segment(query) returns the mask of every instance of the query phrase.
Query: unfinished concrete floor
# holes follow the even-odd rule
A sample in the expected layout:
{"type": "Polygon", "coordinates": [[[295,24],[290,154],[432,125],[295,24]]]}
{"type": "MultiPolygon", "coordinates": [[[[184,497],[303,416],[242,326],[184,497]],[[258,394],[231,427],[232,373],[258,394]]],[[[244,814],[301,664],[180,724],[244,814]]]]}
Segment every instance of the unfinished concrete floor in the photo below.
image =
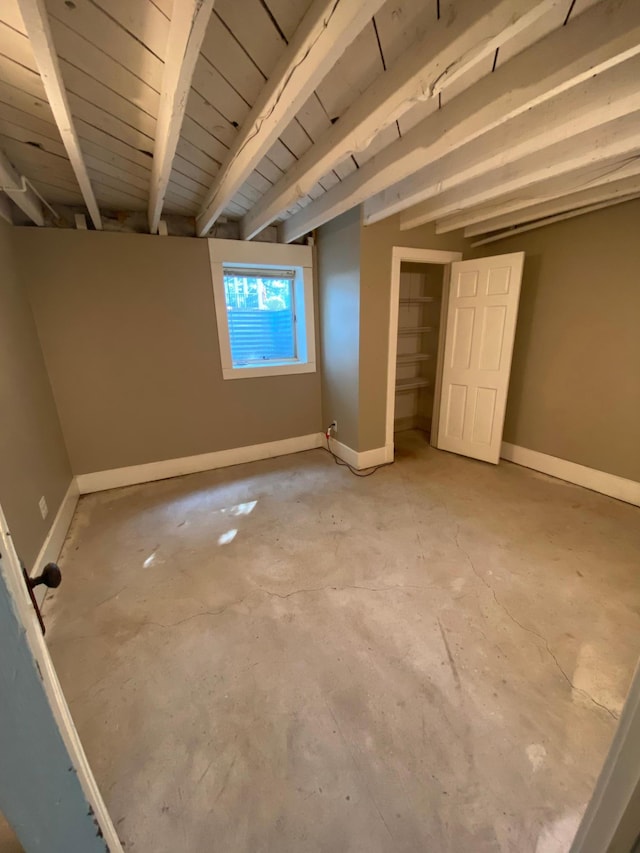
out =
{"type": "Polygon", "coordinates": [[[430,449],[419,432],[398,436],[397,465],[358,480],[321,450],[82,498],[62,558],[64,583],[45,603],[49,645],[86,751],[127,852],[169,851],[389,853],[408,851],[554,853],[567,850],[608,748],[640,648],[639,510],[507,463],[495,467],[430,449]]]}

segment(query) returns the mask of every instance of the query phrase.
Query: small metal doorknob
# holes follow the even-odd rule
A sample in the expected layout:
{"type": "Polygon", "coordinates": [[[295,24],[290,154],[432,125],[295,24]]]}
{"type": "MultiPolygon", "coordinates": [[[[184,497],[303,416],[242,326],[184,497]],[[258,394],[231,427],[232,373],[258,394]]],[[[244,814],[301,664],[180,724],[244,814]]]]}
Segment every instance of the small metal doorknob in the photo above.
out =
{"type": "Polygon", "coordinates": [[[37,586],[42,584],[49,588],[56,588],[60,586],[62,579],[61,571],[56,563],[50,562],[44,568],[41,574],[37,577],[29,578],[29,587],[32,589],[37,586]]]}

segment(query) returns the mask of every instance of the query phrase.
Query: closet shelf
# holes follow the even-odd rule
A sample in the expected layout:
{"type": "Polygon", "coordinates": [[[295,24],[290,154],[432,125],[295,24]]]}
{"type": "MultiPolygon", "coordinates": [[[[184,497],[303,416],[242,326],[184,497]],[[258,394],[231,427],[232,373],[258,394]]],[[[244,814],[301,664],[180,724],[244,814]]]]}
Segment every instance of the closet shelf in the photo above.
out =
{"type": "Polygon", "coordinates": [[[400,304],[423,303],[432,303],[437,301],[436,297],[428,296],[419,296],[415,297],[400,298],[400,304]]]}
{"type": "Polygon", "coordinates": [[[431,326],[417,326],[415,327],[401,327],[397,330],[399,334],[406,334],[423,333],[432,332],[435,328],[431,326]]]}
{"type": "Polygon", "coordinates": [[[414,378],[396,380],[396,392],[400,392],[429,387],[429,380],[419,377],[412,377],[414,378]]]}
{"type": "Polygon", "coordinates": [[[397,364],[410,364],[430,360],[432,355],[424,353],[411,353],[407,354],[397,355],[397,364]]]}

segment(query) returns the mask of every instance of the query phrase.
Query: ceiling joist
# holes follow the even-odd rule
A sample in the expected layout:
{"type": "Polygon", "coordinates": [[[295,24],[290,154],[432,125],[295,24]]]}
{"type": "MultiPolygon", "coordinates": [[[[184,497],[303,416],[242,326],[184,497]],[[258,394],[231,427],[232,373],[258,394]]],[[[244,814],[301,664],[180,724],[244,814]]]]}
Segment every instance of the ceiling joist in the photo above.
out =
{"type": "Polygon", "coordinates": [[[560,199],[584,190],[608,187],[611,183],[618,186],[624,181],[637,178],[640,173],[640,159],[633,147],[633,141],[628,140],[623,145],[632,149],[633,153],[604,160],[596,160],[582,167],[539,182],[528,187],[526,192],[518,191],[493,197],[489,203],[468,207],[458,213],[436,219],[436,234],[445,233],[485,221],[491,217],[522,210],[532,206],[560,199]]]}
{"type": "Polygon", "coordinates": [[[174,0],[173,9],[163,70],[161,95],[156,130],[150,189],[148,214],[150,233],[157,232],[181,131],[194,70],[215,0],[174,0]]]}
{"type": "Polygon", "coordinates": [[[551,32],[433,113],[296,216],[290,218],[283,228],[292,240],[356,205],[365,202],[364,221],[368,225],[420,201],[419,169],[425,168],[423,185],[431,190],[442,180],[460,183],[502,162],[508,162],[639,108],[637,82],[640,65],[640,5],[629,0],[621,6],[616,0],[607,0],[564,27],[551,32]]]}
{"type": "Polygon", "coordinates": [[[45,6],[44,0],[18,0],[20,10],[46,94],[68,156],[87,208],[96,229],[101,231],[102,223],[99,210],[72,117],[45,6]]]}
{"type": "Polygon", "coordinates": [[[583,215],[640,198],[640,194],[628,194],[623,197],[592,204],[585,207],[564,212],[556,215],[543,218],[530,223],[509,229],[473,242],[471,247],[477,247],[504,239],[513,236],[583,215]]]}
{"type": "MultiPolygon", "coordinates": [[[[525,29],[556,5],[554,0],[546,0],[532,4],[530,0],[490,0],[481,4],[467,0],[461,0],[452,19],[443,20],[429,30],[395,65],[378,77],[338,120],[261,200],[242,221],[241,230],[243,237],[248,240],[309,191],[325,174],[350,155],[365,150],[375,137],[419,102],[434,98],[485,57],[492,55],[500,44],[525,29]]],[[[294,239],[285,223],[283,230],[284,240],[294,239]]]]}
{"type": "MultiPolygon", "coordinates": [[[[576,138],[578,144],[584,133],[640,110],[640,91],[636,83],[640,75],[640,55],[630,61],[588,80],[582,84],[490,131],[473,141],[418,170],[402,181],[366,201],[364,223],[369,224],[418,204],[423,201],[511,164],[515,173],[521,160],[523,172],[535,164],[529,156],[576,138]]],[[[532,172],[531,182],[538,178],[532,172]]]]}
{"type": "MultiPolygon", "coordinates": [[[[560,197],[522,207],[515,211],[497,216],[489,214],[483,221],[464,228],[464,237],[472,237],[512,227],[577,209],[605,202],[617,203],[624,200],[627,195],[640,193],[640,174],[634,177],[629,177],[560,197]]],[[[447,219],[440,222],[440,227],[447,228],[447,219]]]]}
{"type": "MultiPolygon", "coordinates": [[[[636,111],[607,124],[576,136],[548,146],[505,166],[492,169],[466,182],[440,192],[435,192],[425,201],[400,213],[400,230],[407,230],[463,210],[484,204],[499,196],[516,191],[534,195],[536,183],[593,166],[601,166],[604,172],[628,158],[633,158],[640,147],[640,113],[636,111]]],[[[574,190],[584,188],[584,184],[576,182],[574,190]]]]}
{"type": "Polygon", "coordinates": [[[251,173],[347,47],[382,5],[383,0],[315,0],[296,31],[293,38],[266,83],[230,149],[227,157],[213,183],[197,218],[197,234],[204,236],[251,173]]]}

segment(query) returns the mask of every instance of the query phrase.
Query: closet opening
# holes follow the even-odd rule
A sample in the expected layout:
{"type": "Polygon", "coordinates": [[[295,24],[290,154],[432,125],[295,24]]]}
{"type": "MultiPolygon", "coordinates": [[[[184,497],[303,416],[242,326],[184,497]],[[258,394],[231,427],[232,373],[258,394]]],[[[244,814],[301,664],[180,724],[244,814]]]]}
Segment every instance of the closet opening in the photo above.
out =
{"type": "Polygon", "coordinates": [[[434,403],[436,399],[437,372],[443,298],[443,287],[446,268],[444,264],[402,261],[400,267],[395,384],[395,399],[393,427],[395,433],[411,430],[421,430],[427,440],[431,440],[434,420],[434,403]]]}

